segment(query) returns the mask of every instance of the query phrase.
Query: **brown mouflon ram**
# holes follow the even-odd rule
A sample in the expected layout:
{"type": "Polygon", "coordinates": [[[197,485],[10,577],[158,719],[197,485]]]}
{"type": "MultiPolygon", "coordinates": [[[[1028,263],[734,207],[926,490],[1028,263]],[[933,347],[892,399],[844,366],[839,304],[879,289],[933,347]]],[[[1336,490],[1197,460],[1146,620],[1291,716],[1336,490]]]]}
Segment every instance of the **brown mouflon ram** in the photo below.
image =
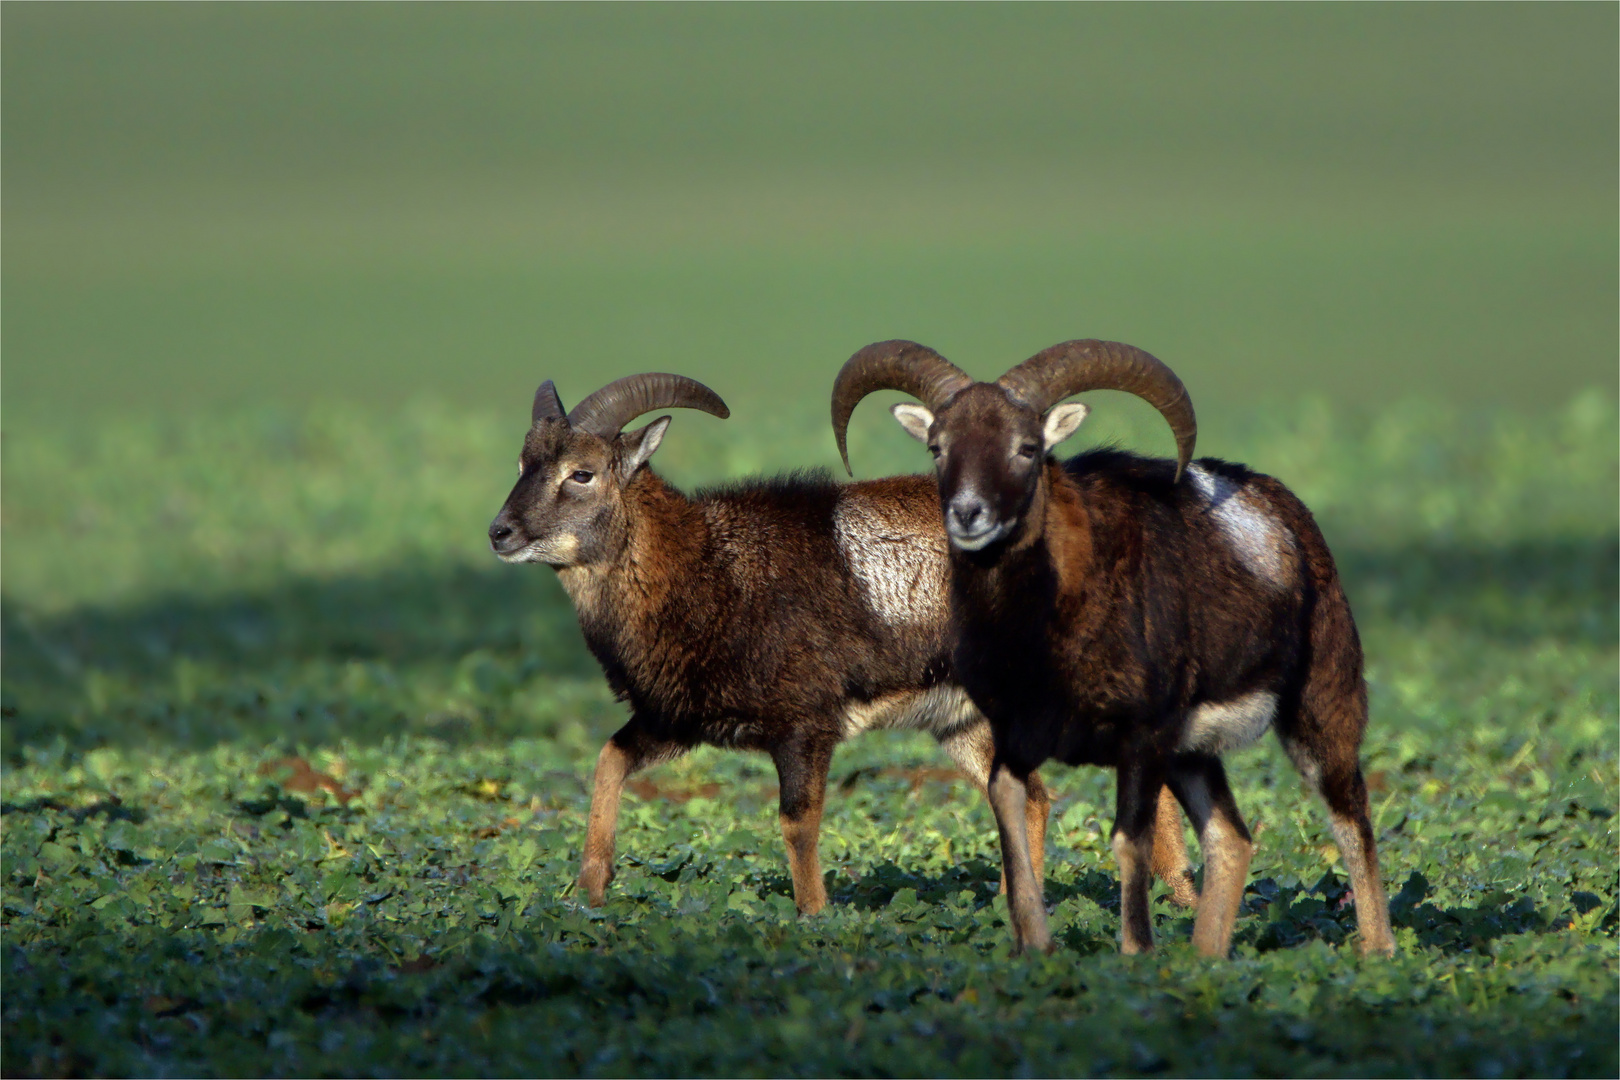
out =
{"type": "MultiPolygon", "coordinates": [[[[871,727],[925,729],[983,791],[993,752],[988,726],[951,675],[947,628],[947,552],[932,479],[918,475],[842,486],[823,474],[748,481],[687,497],[645,466],[665,434],[668,416],[626,433],[627,422],[654,409],[692,408],[723,418],[730,413],[717,394],[689,378],[646,373],[617,380],[565,412],[550,380],[539,386],[520,459],[520,478],[488,530],[492,549],[505,561],[550,564],[575,606],[585,640],[632,717],[603,747],[597,762],[580,881],[588,902],[598,906],[614,873],[614,831],[623,784],[635,771],[704,744],[768,753],[780,777],[780,815],[799,912],[815,913],[827,903],[817,848],[829,762],[838,742],[871,727]]],[[[1037,776],[1030,774],[1025,815],[1037,875],[1050,802],[1037,776]]],[[[1194,898],[1184,852],[1169,879],[1194,898]]],[[[1180,817],[1167,794],[1163,803],[1175,830],[1166,845],[1181,847],[1180,817]]]]}
{"type": "Polygon", "coordinates": [[[905,340],[877,343],[854,354],[837,377],[832,406],[834,429],[847,468],[845,429],[858,400],[877,389],[901,390],[924,403],[893,406],[897,420],[935,455],[939,505],[950,546],[950,606],[956,676],[991,724],[996,748],[988,789],[1000,832],[1015,938],[1022,949],[1050,948],[1039,876],[1033,873],[1022,819],[1027,777],[1046,759],[1111,766],[1119,772],[1112,846],[1120,868],[1123,952],[1152,948],[1147,891],[1154,854],[1155,793],[1167,782],[1198,831],[1206,868],[1192,940],[1205,955],[1226,955],[1252,852],[1252,842],[1227,783],[1220,756],[1272,730],[1309,785],[1322,796],[1353,888],[1362,951],[1389,954],[1393,945],[1358,753],[1368,714],[1359,637],[1328,546],[1307,508],[1274,478],[1210,457],[1190,465],[1196,430],[1193,407],[1180,380],[1159,360],[1132,346],[1084,339],[1048,348],[991,383],[976,382],[932,350],[905,340]],[[1065,398],[1094,389],[1122,390],[1144,398],[1168,420],[1179,448],[1176,462],[1099,449],[1060,462],[1049,452],[1077,429],[1089,409],[1065,398]]]}

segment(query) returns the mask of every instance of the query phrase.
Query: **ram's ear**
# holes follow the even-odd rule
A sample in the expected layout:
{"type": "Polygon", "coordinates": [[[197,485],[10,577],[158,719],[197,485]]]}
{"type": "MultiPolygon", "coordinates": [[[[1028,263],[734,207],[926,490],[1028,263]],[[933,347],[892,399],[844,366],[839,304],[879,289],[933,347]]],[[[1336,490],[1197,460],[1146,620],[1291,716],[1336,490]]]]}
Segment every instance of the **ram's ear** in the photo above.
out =
{"type": "Polygon", "coordinates": [[[672,418],[665,415],[634,431],[619,435],[621,452],[619,470],[621,482],[628,482],[633,475],[656,451],[672,418]]]}
{"type": "Polygon", "coordinates": [[[1090,410],[1089,406],[1083,403],[1075,402],[1060,404],[1052,408],[1047,414],[1044,421],[1044,449],[1049,451],[1075,433],[1078,428],[1088,415],[1090,410]]]}
{"type": "Polygon", "coordinates": [[[891,412],[903,428],[914,438],[926,444],[928,440],[928,433],[934,418],[932,413],[926,408],[918,404],[903,402],[891,406],[891,412]]]}

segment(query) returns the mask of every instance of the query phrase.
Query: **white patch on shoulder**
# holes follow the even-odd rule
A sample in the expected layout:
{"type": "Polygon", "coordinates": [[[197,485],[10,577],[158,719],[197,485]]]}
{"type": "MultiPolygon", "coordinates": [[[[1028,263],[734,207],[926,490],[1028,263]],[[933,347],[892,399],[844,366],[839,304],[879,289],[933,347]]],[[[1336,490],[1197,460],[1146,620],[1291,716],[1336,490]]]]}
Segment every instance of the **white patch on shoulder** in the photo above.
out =
{"type": "Polygon", "coordinates": [[[1286,528],[1272,517],[1254,494],[1226,477],[1214,474],[1195,464],[1188,467],[1188,476],[1201,496],[1209,503],[1211,513],[1237,556],[1254,575],[1276,586],[1286,587],[1294,583],[1293,538],[1286,528]]]}
{"type": "Polygon", "coordinates": [[[1267,691],[1257,691],[1226,702],[1204,704],[1194,708],[1177,749],[1183,752],[1219,754],[1235,750],[1254,742],[1270,727],[1275,716],[1278,699],[1277,694],[1267,691]]]}
{"type": "Polygon", "coordinates": [[[919,533],[914,519],[881,502],[846,493],[833,514],[837,541],[871,610],[883,621],[900,624],[940,623],[946,618],[948,559],[944,531],[919,533]]]}
{"type": "Polygon", "coordinates": [[[940,684],[923,691],[911,691],[887,695],[868,702],[851,702],[845,706],[843,721],[844,737],[849,738],[868,730],[881,729],[919,730],[943,737],[972,725],[986,723],[962,687],[952,684],[940,684]]]}

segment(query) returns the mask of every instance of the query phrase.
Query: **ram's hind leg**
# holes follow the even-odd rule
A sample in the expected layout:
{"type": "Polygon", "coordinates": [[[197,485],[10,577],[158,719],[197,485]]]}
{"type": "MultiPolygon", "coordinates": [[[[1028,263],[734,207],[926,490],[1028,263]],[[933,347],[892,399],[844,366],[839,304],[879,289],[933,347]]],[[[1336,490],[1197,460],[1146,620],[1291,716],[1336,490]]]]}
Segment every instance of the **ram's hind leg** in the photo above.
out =
{"type": "Polygon", "coordinates": [[[1171,889],[1171,902],[1182,908],[1196,908],[1200,898],[1188,857],[1182,820],[1182,811],[1170,787],[1161,787],[1158,795],[1152,861],[1152,872],[1171,889]]]}
{"type": "Polygon", "coordinates": [[[1388,901],[1380,870],[1370,815],[1366,785],[1358,764],[1352,771],[1332,777],[1324,777],[1322,792],[1329,808],[1330,826],[1350,877],[1363,953],[1389,956],[1394,954],[1394,941],[1389,918],[1388,901]]]}
{"type": "MultiPolygon", "coordinates": [[[[989,780],[994,754],[993,738],[988,723],[981,721],[939,738],[941,747],[987,798],[989,780]]],[[[1026,793],[1024,815],[1028,849],[1033,875],[1037,883],[1044,883],[1044,846],[1051,806],[1050,797],[1037,772],[1031,771],[1025,782],[1026,793]]],[[[1001,877],[1000,887],[1003,894],[1008,894],[1005,868],[1001,877]]]]}
{"type": "Polygon", "coordinates": [[[1231,792],[1220,759],[1205,755],[1180,755],[1171,763],[1170,783],[1197,830],[1205,862],[1204,887],[1199,901],[1193,936],[1194,946],[1206,956],[1226,957],[1246,881],[1254,846],[1231,792]]]}
{"type": "Polygon", "coordinates": [[[610,738],[599,753],[594,776],[581,871],[578,883],[590,906],[600,906],[604,900],[606,888],[614,876],[616,823],[625,781],[638,770],[678,756],[685,749],[677,744],[647,737],[633,718],[610,738]]]}
{"type": "Polygon", "coordinates": [[[1354,749],[1346,753],[1336,748],[1332,740],[1308,738],[1311,732],[1291,733],[1281,736],[1285,749],[1308,783],[1327,803],[1330,827],[1350,879],[1360,937],[1360,950],[1366,954],[1394,955],[1394,942],[1389,919],[1388,901],[1379,866],[1366,786],[1354,749]]]}
{"type": "Polygon", "coordinates": [[[833,744],[808,737],[794,740],[775,749],[773,755],[780,781],[780,822],[787,849],[797,909],[802,916],[819,913],[827,904],[827,895],[819,860],[819,833],[824,806],[828,771],[833,750],[833,744]]]}
{"type": "Polygon", "coordinates": [[[1362,953],[1392,955],[1394,950],[1387,899],[1379,865],[1367,791],[1359,760],[1359,750],[1367,719],[1367,696],[1357,635],[1341,592],[1331,589],[1313,614],[1311,630],[1313,655],[1297,708],[1279,713],[1274,729],[1294,764],[1327,804],[1332,832],[1351,880],[1362,953]]]}

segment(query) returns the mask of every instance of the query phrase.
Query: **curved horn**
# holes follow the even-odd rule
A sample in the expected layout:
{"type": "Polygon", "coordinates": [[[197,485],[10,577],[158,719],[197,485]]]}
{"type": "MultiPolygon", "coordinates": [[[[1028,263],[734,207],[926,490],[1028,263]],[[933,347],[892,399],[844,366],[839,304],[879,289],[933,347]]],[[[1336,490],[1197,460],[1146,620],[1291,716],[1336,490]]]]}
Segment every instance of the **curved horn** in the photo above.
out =
{"type": "Polygon", "coordinates": [[[532,423],[536,424],[546,419],[564,419],[566,414],[552,380],[548,379],[541,384],[537,390],[534,398],[531,416],[532,423]]]}
{"type": "Polygon", "coordinates": [[[1191,460],[1196,437],[1196,415],[1184,384],[1167,365],[1141,349],[1121,343],[1087,339],[1066,342],[1050,347],[1008,371],[997,382],[1005,391],[1042,413],[1056,403],[1072,395],[1095,389],[1112,389],[1132,393],[1156,407],[1170,425],[1178,448],[1177,482],[1191,460]]]}
{"type": "Polygon", "coordinates": [[[720,397],[701,383],[686,377],[664,373],[643,373],[618,379],[586,397],[567,415],[568,423],[575,429],[609,439],[615,438],[629,421],[647,412],[667,408],[688,408],[700,410],[723,419],[729,417],[729,410],[720,397]]]}
{"type": "Polygon", "coordinates": [[[858,402],[867,395],[882,388],[899,390],[919,399],[928,409],[936,411],[956,393],[973,382],[971,378],[932,349],[910,341],[892,340],[872,344],[855,353],[845,364],[836,378],[832,399],[832,422],[838,447],[847,471],[854,475],[849,463],[846,440],[848,422],[858,402]]]}

